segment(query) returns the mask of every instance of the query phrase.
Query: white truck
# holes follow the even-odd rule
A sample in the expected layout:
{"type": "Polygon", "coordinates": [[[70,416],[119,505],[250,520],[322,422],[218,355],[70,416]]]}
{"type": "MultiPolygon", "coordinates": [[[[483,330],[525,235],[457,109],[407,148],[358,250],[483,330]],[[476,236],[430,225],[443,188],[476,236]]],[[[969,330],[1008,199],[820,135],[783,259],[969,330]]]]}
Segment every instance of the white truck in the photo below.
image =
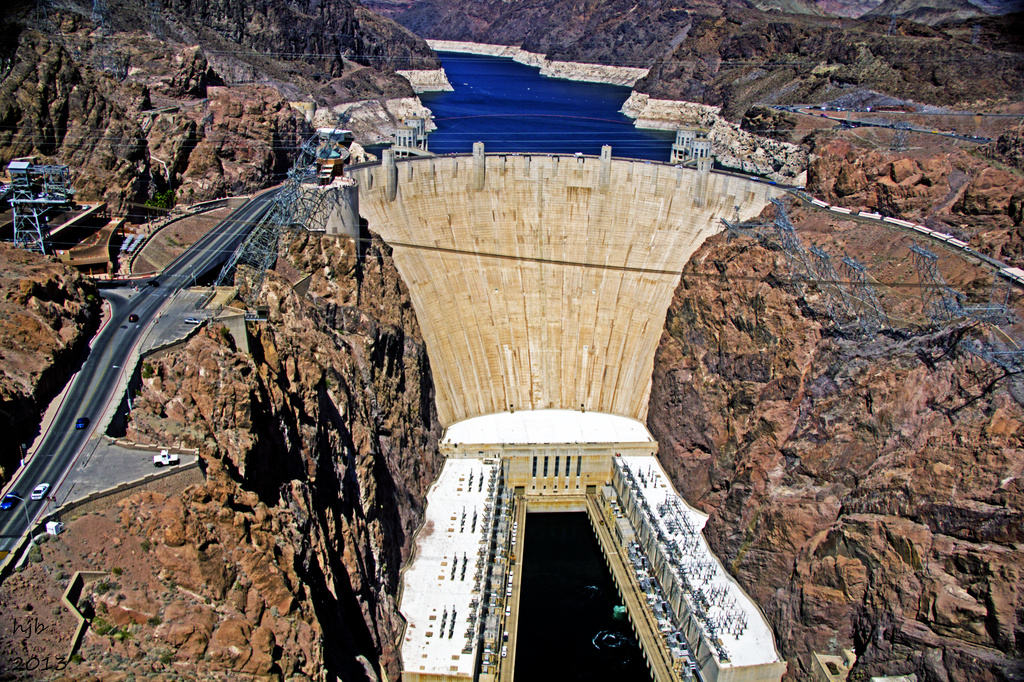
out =
{"type": "Polygon", "coordinates": [[[169,454],[168,450],[161,450],[159,454],[153,456],[153,466],[160,467],[167,465],[176,465],[180,463],[180,456],[177,454],[169,454]]]}

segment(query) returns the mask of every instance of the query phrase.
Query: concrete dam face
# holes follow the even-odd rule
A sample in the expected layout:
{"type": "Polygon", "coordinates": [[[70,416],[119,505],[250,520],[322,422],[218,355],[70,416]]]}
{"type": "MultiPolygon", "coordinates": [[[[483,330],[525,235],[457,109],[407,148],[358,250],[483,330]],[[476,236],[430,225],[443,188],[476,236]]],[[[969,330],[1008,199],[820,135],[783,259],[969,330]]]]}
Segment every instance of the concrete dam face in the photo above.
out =
{"type": "Polygon", "coordinates": [[[394,260],[409,290],[429,353],[440,420],[446,426],[469,418],[512,410],[566,409],[605,412],[645,421],[654,357],[668,307],[685,263],[707,237],[722,230],[719,218],[753,218],[780,190],[767,184],[731,176],[639,161],[611,159],[609,147],[601,157],[530,155],[485,155],[479,144],[472,155],[395,160],[387,151],[383,164],[350,170],[359,187],[359,212],[394,250],[394,260]]]}

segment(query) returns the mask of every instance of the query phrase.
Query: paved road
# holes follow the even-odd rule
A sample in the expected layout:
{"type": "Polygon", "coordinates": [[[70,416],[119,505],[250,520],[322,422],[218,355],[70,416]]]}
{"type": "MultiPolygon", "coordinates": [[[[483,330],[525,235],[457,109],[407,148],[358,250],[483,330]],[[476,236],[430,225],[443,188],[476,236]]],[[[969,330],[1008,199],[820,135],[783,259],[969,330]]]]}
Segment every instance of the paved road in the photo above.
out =
{"type": "Polygon", "coordinates": [[[65,393],[61,406],[32,456],[20,470],[10,490],[24,499],[12,508],[0,513],[0,551],[10,549],[26,531],[34,518],[53,504],[50,500],[31,501],[28,496],[36,485],[46,482],[55,490],[93,434],[95,427],[105,420],[121,397],[117,391],[132,369],[126,365],[133,360],[145,333],[171,295],[227,260],[258,220],[269,208],[275,191],[254,198],[219,223],[206,235],[167,267],[162,274],[141,285],[136,293],[127,288],[107,290],[104,294],[112,313],[93,341],[80,369],[65,393]],[[75,422],[80,417],[91,419],[86,429],[75,429],[75,422]],[[138,321],[130,324],[127,317],[132,314],[138,315],[138,321]]]}
{"type": "MultiPolygon", "coordinates": [[[[815,117],[820,117],[850,127],[876,127],[892,129],[903,129],[909,132],[924,133],[981,144],[992,142],[991,138],[975,135],[963,135],[955,132],[943,131],[906,124],[898,124],[887,121],[883,122],[875,119],[867,119],[851,118],[851,114],[859,113],[860,110],[837,110],[832,114],[830,110],[816,109],[803,105],[770,105],[773,109],[815,117]]],[[[891,112],[879,111],[870,113],[877,116],[883,116],[899,112],[891,112]]],[[[923,115],[938,115],[936,114],[919,114],[923,115]]]]}

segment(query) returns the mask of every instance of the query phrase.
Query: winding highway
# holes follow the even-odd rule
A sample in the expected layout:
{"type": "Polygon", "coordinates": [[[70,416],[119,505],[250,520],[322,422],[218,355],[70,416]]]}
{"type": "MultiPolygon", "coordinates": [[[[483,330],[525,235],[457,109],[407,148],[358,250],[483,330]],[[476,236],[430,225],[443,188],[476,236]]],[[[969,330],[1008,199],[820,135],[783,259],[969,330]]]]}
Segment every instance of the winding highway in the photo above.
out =
{"type": "Polygon", "coordinates": [[[51,510],[56,505],[52,499],[29,500],[32,490],[41,483],[50,483],[48,495],[54,493],[92,436],[96,427],[104,425],[109,405],[122,399],[117,390],[123,374],[132,372],[133,367],[128,367],[144,334],[170,296],[225,262],[269,209],[277,189],[256,196],[219,223],[157,276],[140,285],[136,293],[124,282],[119,289],[107,289],[103,294],[110,307],[110,315],[94,339],[78,372],[74,375],[58,410],[33,455],[19,471],[14,483],[8,490],[22,499],[9,509],[0,511],[0,552],[11,549],[40,514],[51,510]],[[76,429],[75,425],[80,416],[89,419],[86,428],[76,429]],[[139,319],[129,324],[128,317],[137,314],[139,319]]]}
{"type": "MultiPolygon", "coordinates": [[[[914,125],[907,123],[897,123],[884,119],[874,119],[850,118],[851,114],[862,113],[872,113],[876,116],[896,115],[903,112],[861,110],[834,108],[835,113],[830,115],[828,107],[816,105],[766,105],[778,111],[785,111],[807,116],[823,118],[850,128],[865,127],[877,127],[919,133],[929,134],[979,144],[986,144],[993,141],[992,138],[976,135],[965,135],[950,131],[943,131],[914,125]]],[[[956,113],[952,114],[924,113],[919,115],[935,116],[941,115],[978,117],[982,114],[956,113]]],[[[1019,115],[985,114],[991,116],[1007,118],[1015,118],[1019,115]]]]}

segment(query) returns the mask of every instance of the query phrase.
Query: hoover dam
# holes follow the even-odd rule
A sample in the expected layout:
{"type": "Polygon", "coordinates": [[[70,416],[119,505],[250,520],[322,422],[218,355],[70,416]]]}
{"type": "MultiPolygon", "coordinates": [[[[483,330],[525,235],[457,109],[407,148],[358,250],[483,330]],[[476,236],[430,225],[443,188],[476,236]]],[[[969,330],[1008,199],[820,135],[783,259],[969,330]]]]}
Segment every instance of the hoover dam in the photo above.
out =
{"type": "Polygon", "coordinates": [[[517,561],[526,511],[586,510],[599,537],[654,678],[735,681],[778,680],[785,670],[764,617],[709,551],[699,531],[705,518],[676,494],[656,459],[657,445],[645,426],[654,357],[669,305],[686,262],[706,238],[722,230],[720,218],[745,220],[756,216],[782,189],[756,180],[712,172],[710,158],[693,168],[614,158],[606,146],[599,157],[575,155],[487,154],[479,142],[471,155],[399,159],[386,150],[382,162],[349,168],[354,189],[343,206],[349,217],[332,221],[327,230],[355,234],[355,211],[393,250],[394,262],[408,287],[429,355],[439,417],[446,430],[440,449],[448,459],[429,494],[425,523],[417,537],[415,558],[405,571],[401,610],[407,622],[402,649],[403,680],[513,680],[517,561]]]}
{"type": "Polygon", "coordinates": [[[640,161],[612,159],[610,147],[602,157],[485,155],[481,144],[476,155],[410,159],[352,170],[359,187],[359,211],[373,229],[394,249],[394,259],[408,287],[429,350],[441,421],[446,427],[469,418],[513,410],[570,409],[603,412],[645,420],[653,359],[671,297],[689,257],[707,237],[722,230],[719,218],[752,218],[780,191],[771,185],[726,175],[640,161]]]}

